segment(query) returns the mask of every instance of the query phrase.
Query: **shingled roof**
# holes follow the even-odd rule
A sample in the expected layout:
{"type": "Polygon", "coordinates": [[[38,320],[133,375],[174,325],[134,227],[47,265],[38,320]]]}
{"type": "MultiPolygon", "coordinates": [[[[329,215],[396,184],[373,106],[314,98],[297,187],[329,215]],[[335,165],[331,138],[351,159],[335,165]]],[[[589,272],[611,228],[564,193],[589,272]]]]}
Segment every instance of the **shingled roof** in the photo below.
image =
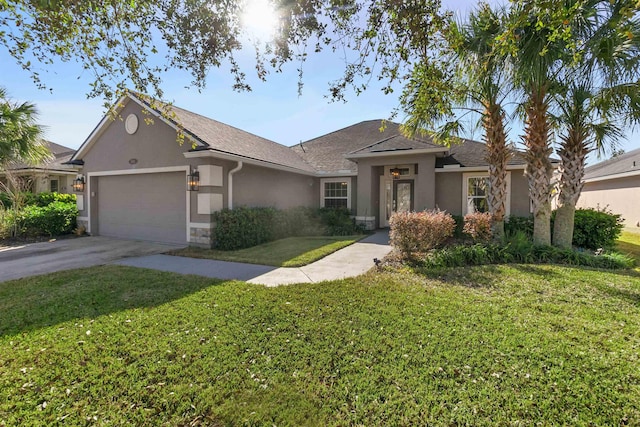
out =
{"type": "Polygon", "coordinates": [[[43,141],[51,153],[51,158],[37,165],[29,165],[21,162],[11,165],[10,169],[13,170],[37,169],[48,170],[54,170],[65,171],[70,169],[70,167],[64,164],[69,161],[75,152],[75,149],[58,144],[44,139],[43,141]]]}
{"type": "Polygon", "coordinates": [[[358,165],[344,156],[349,155],[398,152],[404,150],[435,148],[440,148],[446,152],[446,148],[438,146],[422,138],[406,138],[400,133],[399,124],[387,121],[382,132],[382,120],[370,120],[361,122],[296,145],[291,148],[320,173],[335,174],[356,174],[358,165]]]}
{"type": "Polygon", "coordinates": [[[160,114],[165,113],[164,116],[171,116],[171,112],[175,113],[175,118],[168,118],[174,124],[183,128],[186,134],[202,144],[197,150],[213,150],[273,164],[292,168],[307,172],[315,172],[315,170],[293,150],[278,143],[206,117],[178,107],[157,102],[157,106],[152,106],[143,99],[135,97],[160,114]]]}
{"type": "Polygon", "coordinates": [[[585,170],[585,180],[600,178],[614,178],[619,175],[636,172],[640,173],[640,148],[626,153],[622,154],[612,158],[588,167],[585,170]]]}
{"type": "MultiPolygon", "coordinates": [[[[454,144],[450,147],[448,155],[444,157],[436,159],[436,168],[442,168],[445,166],[459,165],[461,167],[489,167],[486,159],[487,153],[486,144],[476,141],[465,139],[459,144],[454,144]]],[[[508,162],[508,166],[523,165],[526,163],[522,153],[520,151],[513,149],[513,155],[508,162]]]]}

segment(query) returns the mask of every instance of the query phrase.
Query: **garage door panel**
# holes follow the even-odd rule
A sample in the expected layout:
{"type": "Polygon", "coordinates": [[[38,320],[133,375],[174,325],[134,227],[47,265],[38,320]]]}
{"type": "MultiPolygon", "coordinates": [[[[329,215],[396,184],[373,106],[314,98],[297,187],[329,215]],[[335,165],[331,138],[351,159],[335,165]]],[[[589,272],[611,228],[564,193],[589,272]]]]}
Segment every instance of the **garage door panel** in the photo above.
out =
{"type": "Polygon", "coordinates": [[[98,185],[98,234],[106,236],[164,242],[181,243],[186,243],[186,220],[185,175],[182,171],[178,173],[158,173],[100,177],[98,185]]]}

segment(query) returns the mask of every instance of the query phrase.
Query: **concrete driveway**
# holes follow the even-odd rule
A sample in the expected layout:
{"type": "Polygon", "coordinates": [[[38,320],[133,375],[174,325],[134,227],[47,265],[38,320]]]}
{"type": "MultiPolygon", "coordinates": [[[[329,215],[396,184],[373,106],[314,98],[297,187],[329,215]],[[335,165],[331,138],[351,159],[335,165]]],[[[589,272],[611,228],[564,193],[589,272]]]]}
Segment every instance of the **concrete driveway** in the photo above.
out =
{"type": "Polygon", "coordinates": [[[89,236],[91,237],[73,238],[6,248],[0,250],[0,282],[25,277],[65,270],[87,267],[109,263],[120,259],[161,253],[184,246],[118,239],[99,236],[89,236]]]}

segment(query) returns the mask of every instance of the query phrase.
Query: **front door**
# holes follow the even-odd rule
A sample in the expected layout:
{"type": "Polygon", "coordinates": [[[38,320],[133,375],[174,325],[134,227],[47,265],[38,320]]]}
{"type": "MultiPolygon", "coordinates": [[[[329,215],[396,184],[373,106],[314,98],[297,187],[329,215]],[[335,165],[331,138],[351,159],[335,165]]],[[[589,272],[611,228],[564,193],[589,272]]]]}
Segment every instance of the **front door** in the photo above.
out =
{"type": "Polygon", "coordinates": [[[414,210],[413,195],[413,188],[414,180],[393,180],[393,212],[408,212],[414,210]]]}
{"type": "Polygon", "coordinates": [[[380,227],[388,227],[391,215],[395,212],[406,212],[414,210],[414,179],[396,180],[388,180],[381,176],[380,194],[381,198],[380,209],[380,227]]]}

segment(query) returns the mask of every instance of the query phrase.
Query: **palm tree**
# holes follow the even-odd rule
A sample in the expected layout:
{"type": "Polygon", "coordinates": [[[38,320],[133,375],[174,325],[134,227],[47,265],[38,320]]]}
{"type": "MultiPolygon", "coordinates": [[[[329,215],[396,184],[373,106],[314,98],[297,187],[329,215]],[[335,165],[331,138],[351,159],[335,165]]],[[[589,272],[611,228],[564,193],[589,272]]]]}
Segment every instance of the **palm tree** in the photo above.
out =
{"type": "MultiPolygon", "coordinates": [[[[447,40],[450,53],[443,63],[444,67],[450,67],[450,80],[440,87],[439,97],[443,95],[441,90],[448,91],[448,96],[439,101],[450,102],[454,107],[473,113],[479,114],[487,151],[486,159],[489,165],[489,179],[488,208],[493,218],[493,238],[500,239],[504,234],[504,223],[506,212],[507,182],[507,163],[512,154],[507,144],[506,116],[502,103],[509,92],[510,86],[505,65],[506,56],[497,51],[495,43],[496,37],[502,33],[504,14],[500,11],[494,11],[488,4],[484,3],[468,16],[468,22],[460,23],[451,20],[447,34],[447,40]]],[[[406,97],[406,107],[409,117],[403,128],[409,135],[431,126],[434,121],[445,119],[440,133],[435,136],[437,140],[451,140],[451,134],[460,132],[463,128],[459,121],[465,117],[445,117],[453,112],[447,108],[435,108],[432,98],[423,95],[433,92],[434,82],[421,76],[412,82],[410,96],[406,97]],[[429,99],[432,103],[427,103],[424,99],[429,99]]],[[[446,79],[446,71],[439,78],[446,79]]]]}
{"type": "Polygon", "coordinates": [[[552,1],[520,0],[515,1],[511,11],[509,24],[503,38],[513,61],[513,74],[514,84],[518,86],[524,100],[520,106],[524,114],[524,133],[522,141],[526,148],[525,157],[526,162],[525,173],[527,177],[534,218],[533,243],[537,245],[551,245],[550,222],[553,166],[549,157],[552,153],[551,142],[550,98],[553,93],[555,77],[563,65],[571,62],[570,40],[564,37],[561,30],[567,16],[575,13],[570,0],[562,2],[552,1]]]}
{"type": "Polygon", "coordinates": [[[43,129],[36,121],[38,115],[35,105],[28,103],[15,103],[9,99],[5,89],[0,87],[0,169],[4,168],[12,162],[21,162],[29,164],[35,164],[45,159],[50,155],[49,151],[41,137],[43,129]]]}
{"type": "Polygon", "coordinates": [[[557,210],[554,224],[553,245],[570,249],[573,235],[575,207],[582,190],[586,155],[595,149],[601,152],[609,146],[614,147],[622,136],[621,127],[624,123],[637,122],[640,117],[640,25],[636,14],[625,14],[628,1],[602,1],[593,1],[583,8],[583,13],[575,24],[575,32],[581,36],[577,39],[583,41],[582,45],[576,47],[581,54],[580,59],[567,73],[563,74],[564,91],[554,99],[560,113],[558,121],[563,131],[558,152],[561,162],[560,171],[561,175],[557,210]]]}

